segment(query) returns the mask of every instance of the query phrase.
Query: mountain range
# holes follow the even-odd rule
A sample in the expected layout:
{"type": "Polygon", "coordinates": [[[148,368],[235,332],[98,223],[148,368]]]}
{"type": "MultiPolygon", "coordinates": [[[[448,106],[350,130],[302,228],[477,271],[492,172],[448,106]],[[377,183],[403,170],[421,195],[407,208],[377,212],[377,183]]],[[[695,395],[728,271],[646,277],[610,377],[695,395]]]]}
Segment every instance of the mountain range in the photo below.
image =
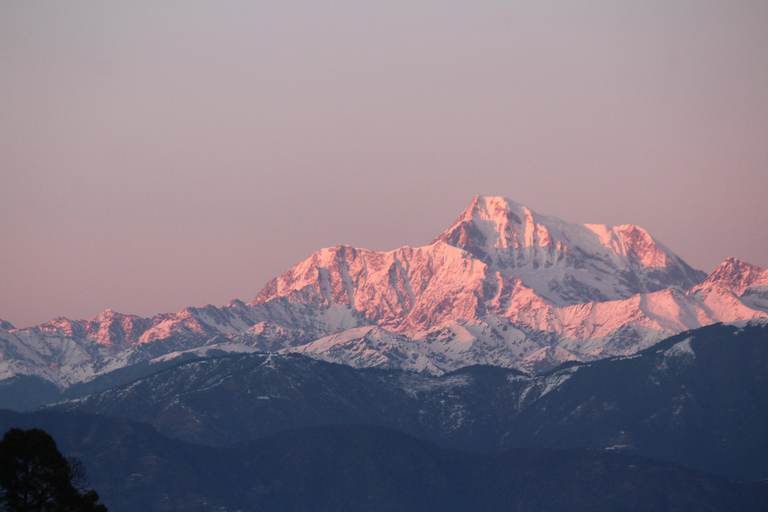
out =
{"type": "Polygon", "coordinates": [[[107,310],[88,321],[59,318],[23,330],[0,320],[0,426],[50,430],[65,453],[83,459],[109,510],[491,510],[764,510],[768,493],[768,406],[768,271],[730,257],[708,275],[693,268],[639,226],[578,225],[537,213],[506,198],[477,196],[453,224],[427,246],[378,252],[346,246],[322,249],[268,282],[249,304],[235,299],[224,307],[207,306],[143,318],[107,310]]]}
{"type": "Polygon", "coordinates": [[[121,370],[162,363],[185,354],[203,355],[225,352],[295,352],[356,367],[397,368],[439,375],[469,365],[482,364],[513,368],[532,374],[547,371],[566,361],[590,361],[606,357],[633,354],[673,334],[713,323],[768,318],[768,270],[729,257],[709,275],[694,269],[639,226],[577,225],[537,213],[506,198],[477,196],[452,225],[427,246],[378,252],[346,246],[322,249],[268,282],[250,303],[235,300],[222,307],[209,306],[143,318],[107,310],[90,320],[71,320],[61,317],[31,328],[17,329],[5,321],[0,332],[0,400],[7,394],[17,398],[1,405],[24,408],[48,401],[60,391],[121,370]],[[18,398],[19,382],[32,391],[28,401],[18,398]]]}

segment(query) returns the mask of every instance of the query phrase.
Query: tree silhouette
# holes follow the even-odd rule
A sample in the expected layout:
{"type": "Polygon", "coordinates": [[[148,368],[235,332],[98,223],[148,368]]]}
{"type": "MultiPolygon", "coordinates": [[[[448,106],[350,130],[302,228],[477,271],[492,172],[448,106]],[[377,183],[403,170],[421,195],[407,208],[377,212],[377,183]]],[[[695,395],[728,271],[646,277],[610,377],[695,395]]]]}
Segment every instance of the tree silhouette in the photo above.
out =
{"type": "Polygon", "coordinates": [[[53,438],[43,430],[35,429],[27,430],[11,429],[4,436],[0,444],[0,510],[7,512],[107,512],[105,505],[97,504],[98,494],[94,491],[85,491],[85,474],[82,464],[76,459],[66,459],[59,451],[53,438]]]}

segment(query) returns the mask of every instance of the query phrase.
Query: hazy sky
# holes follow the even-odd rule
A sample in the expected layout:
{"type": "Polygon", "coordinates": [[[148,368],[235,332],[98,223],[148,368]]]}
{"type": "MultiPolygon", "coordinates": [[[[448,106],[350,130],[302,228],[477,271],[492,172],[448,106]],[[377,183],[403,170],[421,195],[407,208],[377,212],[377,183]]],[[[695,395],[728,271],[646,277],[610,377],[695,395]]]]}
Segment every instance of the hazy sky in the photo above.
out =
{"type": "Polygon", "coordinates": [[[476,193],[507,196],[537,211],[577,223],[639,224],[695,267],[709,272],[729,255],[768,268],[768,2],[649,2],[382,1],[378,2],[141,2],[28,2],[0,0],[0,317],[22,328],[59,316],[88,319],[107,308],[145,316],[239,298],[249,302],[268,280],[318,249],[343,243],[376,250],[425,245],[450,225],[476,193]]]}

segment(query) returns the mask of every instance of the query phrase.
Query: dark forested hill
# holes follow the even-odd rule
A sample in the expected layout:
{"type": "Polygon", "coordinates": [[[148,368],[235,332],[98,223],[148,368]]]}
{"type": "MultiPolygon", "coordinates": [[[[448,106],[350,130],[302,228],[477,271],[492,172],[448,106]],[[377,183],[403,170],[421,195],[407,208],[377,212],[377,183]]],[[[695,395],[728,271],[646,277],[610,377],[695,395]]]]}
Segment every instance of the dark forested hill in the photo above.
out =
{"type": "Polygon", "coordinates": [[[518,449],[488,454],[447,450],[393,430],[369,426],[325,426],[292,430],[228,448],[203,447],[164,437],[150,427],[122,419],[76,413],[41,412],[21,414],[0,411],[0,429],[40,427],[51,433],[64,453],[82,458],[92,484],[112,512],[181,510],[190,512],[250,510],[267,511],[336,511],[351,510],[382,511],[562,511],[762,511],[768,499],[768,487],[764,484],[739,482],[632,455],[592,450],[518,449]]]}

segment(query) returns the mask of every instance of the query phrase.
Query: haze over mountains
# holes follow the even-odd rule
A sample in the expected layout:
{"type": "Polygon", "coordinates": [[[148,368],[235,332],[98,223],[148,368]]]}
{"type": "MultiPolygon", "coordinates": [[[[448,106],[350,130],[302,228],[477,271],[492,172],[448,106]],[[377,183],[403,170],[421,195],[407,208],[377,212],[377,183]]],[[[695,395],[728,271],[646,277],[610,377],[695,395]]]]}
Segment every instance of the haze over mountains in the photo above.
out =
{"type": "Polygon", "coordinates": [[[16,329],[5,321],[0,332],[0,376],[7,386],[26,375],[54,385],[59,391],[127,367],[165,362],[186,353],[275,351],[296,352],[357,367],[399,368],[439,374],[474,364],[488,364],[538,373],[569,360],[587,361],[637,352],[670,335],[713,323],[768,318],[768,271],[730,257],[708,276],[690,266],[639,226],[578,225],[537,213],[506,198],[477,196],[451,226],[427,246],[378,252],[347,246],[321,249],[268,283],[249,304],[236,300],[223,307],[190,308],[145,319],[108,310],[89,320],[58,318],[32,328],[16,329]]]}

